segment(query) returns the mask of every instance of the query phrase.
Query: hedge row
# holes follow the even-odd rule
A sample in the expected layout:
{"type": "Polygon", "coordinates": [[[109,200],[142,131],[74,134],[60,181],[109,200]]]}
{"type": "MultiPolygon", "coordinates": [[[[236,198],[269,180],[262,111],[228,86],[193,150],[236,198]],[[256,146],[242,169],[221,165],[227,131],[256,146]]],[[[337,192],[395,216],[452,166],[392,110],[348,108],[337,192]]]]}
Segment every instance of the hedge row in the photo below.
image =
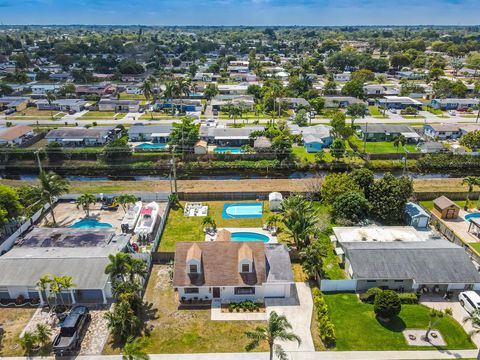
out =
{"type": "Polygon", "coordinates": [[[326,303],[322,293],[317,287],[312,290],[313,297],[313,301],[315,306],[315,315],[318,325],[320,336],[324,345],[328,348],[334,347],[336,342],[335,326],[331,320],[328,311],[328,307],[326,303]]]}
{"type": "MultiPolygon", "coordinates": [[[[370,288],[364,293],[360,294],[360,300],[363,302],[373,304],[375,300],[375,296],[383,290],[379,288],[370,288]]],[[[417,304],[420,302],[416,293],[398,293],[400,300],[402,304],[417,304]]]]}

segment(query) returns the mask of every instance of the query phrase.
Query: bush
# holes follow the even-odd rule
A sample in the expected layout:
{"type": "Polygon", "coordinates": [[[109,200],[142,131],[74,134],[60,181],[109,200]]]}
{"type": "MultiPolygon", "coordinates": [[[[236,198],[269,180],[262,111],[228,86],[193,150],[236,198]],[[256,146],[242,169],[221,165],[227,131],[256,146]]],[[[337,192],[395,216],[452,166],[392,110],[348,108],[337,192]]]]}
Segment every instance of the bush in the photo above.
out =
{"type": "Polygon", "coordinates": [[[256,303],[250,300],[246,300],[238,303],[230,303],[228,306],[229,312],[234,312],[232,311],[238,312],[243,311],[254,312],[258,312],[259,310],[259,304],[256,303]]]}
{"type": "Polygon", "coordinates": [[[420,302],[416,293],[400,293],[398,295],[402,304],[417,304],[420,302]]]}
{"type": "Polygon", "coordinates": [[[375,287],[369,289],[364,293],[360,295],[360,300],[364,302],[371,303],[373,304],[375,300],[376,295],[384,291],[379,288],[375,287]]]}
{"type": "Polygon", "coordinates": [[[379,293],[375,296],[374,307],[374,311],[377,316],[384,319],[390,319],[396,316],[400,313],[401,309],[401,302],[398,294],[392,290],[384,290],[379,293]]]}
{"type": "Polygon", "coordinates": [[[336,339],[335,328],[333,323],[330,318],[328,311],[328,307],[325,301],[321,292],[317,287],[312,290],[313,297],[313,301],[315,306],[315,316],[317,321],[321,339],[325,346],[330,348],[335,346],[336,339]]]}

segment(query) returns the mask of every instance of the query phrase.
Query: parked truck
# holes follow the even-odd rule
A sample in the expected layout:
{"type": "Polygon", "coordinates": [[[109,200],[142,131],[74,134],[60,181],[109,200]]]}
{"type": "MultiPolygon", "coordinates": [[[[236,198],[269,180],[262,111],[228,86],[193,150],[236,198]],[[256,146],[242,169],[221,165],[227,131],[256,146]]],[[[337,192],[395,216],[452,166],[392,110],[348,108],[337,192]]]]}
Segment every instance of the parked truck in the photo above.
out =
{"type": "Polygon", "coordinates": [[[82,335],[91,318],[88,308],[85,306],[75,306],[70,312],[61,325],[59,334],[54,338],[53,345],[53,350],[54,354],[60,356],[67,355],[79,350],[82,338],[82,335]]]}

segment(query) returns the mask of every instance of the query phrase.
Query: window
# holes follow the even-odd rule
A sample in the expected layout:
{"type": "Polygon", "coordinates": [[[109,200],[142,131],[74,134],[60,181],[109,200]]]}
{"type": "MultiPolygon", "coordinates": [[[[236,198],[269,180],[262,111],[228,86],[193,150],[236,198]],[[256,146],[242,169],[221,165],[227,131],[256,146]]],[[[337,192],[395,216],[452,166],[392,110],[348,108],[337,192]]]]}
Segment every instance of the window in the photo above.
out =
{"type": "Polygon", "coordinates": [[[199,292],[199,288],[185,288],[184,291],[185,294],[198,294],[199,292]]]}
{"type": "Polygon", "coordinates": [[[403,282],[403,280],[394,280],[394,282],[401,283],[399,282],[403,282]]]}
{"type": "Polygon", "coordinates": [[[192,273],[196,273],[198,272],[197,265],[190,265],[189,268],[189,272],[192,273]]]}
{"type": "Polygon", "coordinates": [[[367,283],[376,283],[376,280],[367,280],[367,283]]]}
{"type": "Polygon", "coordinates": [[[255,288],[253,287],[238,287],[234,289],[235,296],[236,295],[251,295],[255,294],[255,288]]]}
{"type": "Polygon", "coordinates": [[[250,265],[248,264],[242,264],[242,272],[250,272],[250,265]]]}

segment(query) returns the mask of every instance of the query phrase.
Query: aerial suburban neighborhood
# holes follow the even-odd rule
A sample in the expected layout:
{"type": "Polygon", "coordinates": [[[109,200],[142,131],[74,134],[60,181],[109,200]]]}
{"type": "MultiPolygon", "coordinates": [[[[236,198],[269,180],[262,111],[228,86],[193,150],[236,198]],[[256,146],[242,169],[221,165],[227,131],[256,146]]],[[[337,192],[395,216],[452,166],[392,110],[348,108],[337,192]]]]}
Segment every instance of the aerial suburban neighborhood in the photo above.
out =
{"type": "MultiPolygon", "coordinates": [[[[51,22],[0,26],[0,358],[57,357],[99,359],[217,360],[244,359],[475,359],[480,355],[480,27],[472,25],[355,25],[281,26],[218,26],[210,24],[202,2],[197,9],[205,18],[203,26],[183,25],[181,20],[169,25],[96,25],[98,18],[71,17],[83,25],[55,25],[58,1],[52,0],[40,13],[51,11],[51,22]]],[[[218,8],[245,11],[246,2],[254,9],[290,10],[290,1],[213,2],[218,8]]],[[[290,11],[321,11],[317,3],[303,2],[290,11]]],[[[437,1],[455,11],[467,8],[467,1],[437,1]]],[[[437,23],[434,10],[421,23],[437,23]]],[[[103,3],[91,5],[110,19],[103,3]]],[[[36,9],[25,2],[25,16],[36,9]]],[[[9,15],[13,5],[0,3],[9,15]]],[[[166,4],[166,14],[178,7],[166,4]]],[[[84,2],[77,13],[87,12],[84,2]]],[[[469,10],[479,13],[478,3],[469,10]]]]}

